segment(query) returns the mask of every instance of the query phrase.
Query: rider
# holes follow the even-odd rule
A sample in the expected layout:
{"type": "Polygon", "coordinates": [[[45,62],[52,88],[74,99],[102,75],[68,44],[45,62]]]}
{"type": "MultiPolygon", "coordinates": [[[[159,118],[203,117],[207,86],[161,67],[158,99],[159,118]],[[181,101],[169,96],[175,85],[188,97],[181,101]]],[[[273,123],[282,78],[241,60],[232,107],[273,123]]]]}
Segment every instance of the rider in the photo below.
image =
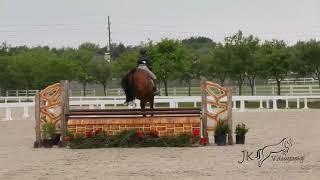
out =
{"type": "Polygon", "coordinates": [[[149,58],[147,57],[147,53],[146,49],[142,48],[140,50],[140,57],[137,62],[137,68],[142,69],[148,72],[148,73],[152,79],[154,84],[154,93],[155,95],[159,95],[159,92],[156,87],[156,82],[157,78],[154,73],[149,69],[151,69],[150,66],[151,65],[150,62],[149,58]]]}

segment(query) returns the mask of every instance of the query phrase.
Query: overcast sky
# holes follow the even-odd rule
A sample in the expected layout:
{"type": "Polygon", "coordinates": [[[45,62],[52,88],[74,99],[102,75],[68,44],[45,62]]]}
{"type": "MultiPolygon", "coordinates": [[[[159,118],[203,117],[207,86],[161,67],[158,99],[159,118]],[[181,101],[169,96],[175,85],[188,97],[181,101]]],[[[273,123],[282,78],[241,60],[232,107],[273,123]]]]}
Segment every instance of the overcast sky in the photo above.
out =
{"type": "Polygon", "coordinates": [[[312,38],[320,40],[320,0],[0,0],[0,42],[5,41],[12,45],[26,45],[30,46],[43,45],[48,45],[52,47],[72,46],[76,47],[81,43],[87,41],[97,43],[104,47],[107,43],[107,16],[110,16],[111,24],[111,34],[112,42],[123,43],[127,45],[136,45],[142,41],[147,42],[148,38],[154,41],[159,41],[162,37],[167,37],[180,39],[192,36],[206,36],[216,41],[223,41],[224,36],[233,34],[240,29],[246,34],[253,34],[263,39],[282,39],[291,44],[299,40],[306,40],[312,38]]]}

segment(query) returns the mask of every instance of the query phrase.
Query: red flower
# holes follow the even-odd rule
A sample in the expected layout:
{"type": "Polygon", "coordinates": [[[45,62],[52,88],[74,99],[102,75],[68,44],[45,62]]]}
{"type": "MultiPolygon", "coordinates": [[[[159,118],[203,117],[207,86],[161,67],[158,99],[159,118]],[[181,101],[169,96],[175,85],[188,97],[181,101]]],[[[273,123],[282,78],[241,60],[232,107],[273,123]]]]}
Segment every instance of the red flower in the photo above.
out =
{"type": "Polygon", "coordinates": [[[140,131],[136,131],[136,135],[141,138],[143,138],[143,133],[140,131]]]}
{"type": "Polygon", "coordinates": [[[201,137],[201,144],[203,145],[207,145],[207,140],[204,136],[202,139],[201,137]]]}
{"type": "Polygon", "coordinates": [[[69,136],[65,136],[64,139],[65,143],[66,142],[70,141],[71,138],[69,136]]]}
{"type": "Polygon", "coordinates": [[[148,133],[148,137],[149,136],[153,138],[158,138],[159,137],[157,131],[153,130],[152,130],[148,133]]]}
{"type": "Polygon", "coordinates": [[[94,134],[93,134],[92,130],[88,132],[87,131],[86,136],[88,138],[92,138],[94,134]]]}
{"type": "Polygon", "coordinates": [[[102,132],[102,129],[98,129],[95,131],[95,135],[97,135],[102,132]]]}
{"type": "Polygon", "coordinates": [[[196,129],[193,131],[193,135],[196,136],[200,136],[200,130],[199,129],[196,129]]]}

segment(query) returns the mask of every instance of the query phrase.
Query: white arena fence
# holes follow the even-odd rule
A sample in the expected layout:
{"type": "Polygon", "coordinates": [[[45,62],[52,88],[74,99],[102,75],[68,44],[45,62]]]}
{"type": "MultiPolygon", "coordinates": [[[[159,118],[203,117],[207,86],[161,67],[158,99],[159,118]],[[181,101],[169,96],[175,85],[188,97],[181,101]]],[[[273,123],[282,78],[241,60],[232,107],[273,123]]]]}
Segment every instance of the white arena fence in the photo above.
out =
{"type": "MultiPolygon", "coordinates": [[[[318,84],[301,84],[287,85],[281,84],[281,95],[286,96],[300,96],[309,95],[311,96],[320,95],[320,88],[318,84]]],[[[273,85],[258,85],[254,87],[254,94],[257,96],[273,96],[277,95],[277,86],[273,85]]],[[[5,95],[11,97],[30,96],[34,96],[38,90],[29,90],[28,93],[24,90],[8,90],[5,95]]],[[[188,96],[188,87],[169,87],[168,92],[169,96],[188,96]]],[[[125,94],[121,88],[115,88],[113,89],[106,89],[106,96],[122,96],[125,94]]],[[[86,89],[86,96],[91,96],[104,95],[103,91],[99,91],[95,89],[86,89]]],[[[200,87],[191,87],[191,96],[197,96],[201,95],[201,91],[200,87]]],[[[70,96],[84,96],[83,90],[70,90],[70,96]]],[[[251,91],[250,86],[246,85],[242,87],[242,95],[251,95],[251,91]]],[[[237,95],[238,93],[238,87],[234,85],[232,94],[237,95]]],[[[160,88],[161,95],[165,95],[165,88],[160,88]]]]}
{"type": "MultiPolygon", "coordinates": [[[[233,111],[237,112],[256,111],[275,111],[279,110],[277,100],[283,100],[285,105],[284,110],[295,109],[293,110],[309,109],[308,103],[315,102],[320,102],[320,96],[233,96],[233,111]],[[258,104],[259,108],[247,108],[245,104],[254,103],[258,104]],[[289,103],[293,103],[296,105],[293,107],[289,107],[289,103]]],[[[126,97],[120,96],[114,96],[86,97],[78,96],[80,97],[73,96],[75,97],[70,97],[69,105],[73,108],[105,109],[106,108],[124,108],[123,103],[126,97]]],[[[0,97],[0,114],[0,120],[12,120],[12,110],[18,108],[24,111],[21,119],[30,118],[30,109],[34,107],[34,97],[15,97],[16,99],[12,97],[0,97]],[[2,113],[1,112],[5,112],[3,117],[2,113]],[[9,102],[14,100],[17,102],[9,102]]],[[[155,107],[163,107],[178,108],[184,106],[187,102],[189,105],[187,106],[199,107],[201,102],[201,96],[159,96],[155,98],[155,107]]],[[[135,108],[139,108],[139,102],[137,99],[135,102],[136,106],[135,108]]],[[[34,113],[32,111],[32,116],[34,113]]],[[[221,101],[225,101],[225,99],[221,101]]]]}
{"type": "MultiPolygon", "coordinates": [[[[311,85],[281,85],[281,95],[288,96],[311,95],[311,96],[316,95],[320,95],[320,89],[319,85],[315,84],[311,85]]],[[[273,96],[277,95],[277,86],[263,85],[259,85],[254,87],[254,94],[259,96],[268,95],[273,96]]],[[[168,88],[168,92],[169,96],[183,96],[188,95],[188,87],[170,87],[172,88],[168,88]]],[[[106,95],[109,96],[123,96],[124,94],[123,90],[119,88],[114,88],[116,89],[107,89],[106,91],[106,95]]],[[[201,95],[201,91],[200,87],[191,87],[191,91],[190,92],[192,96],[196,96],[201,95]]],[[[251,95],[251,90],[250,86],[243,86],[242,89],[242,95],[251,95]]],[[[70,90],[70,96],[83,96],[83,90],[75,91],[77,90],[70,90]]],[[[86,93],[87,96],[95,96],[99,93],[94,89],[92,90],[87,90],[86,93]]],[[[232,88],[233,90],[232,94],[237,95],[238,93],[238,88],[239,87],[235,86],[232,88]]],[[[165,95],[165,89],[160,87],[160,91],[161,95],[165,95]]],[[[100,94],[102,93],[104,92],[100,92],[100,94]]]]}
{"type": "MultiPolygon", "coordinates": [[[[286,78],[280,81],[282,82],[280,83],[285,84],[309,84],[318,83],[318,80],[316,80],[313,78],[286,78]]],[[[276,79],[268,79],[268,85],[276,84],[277,83],[276,79]]]]}

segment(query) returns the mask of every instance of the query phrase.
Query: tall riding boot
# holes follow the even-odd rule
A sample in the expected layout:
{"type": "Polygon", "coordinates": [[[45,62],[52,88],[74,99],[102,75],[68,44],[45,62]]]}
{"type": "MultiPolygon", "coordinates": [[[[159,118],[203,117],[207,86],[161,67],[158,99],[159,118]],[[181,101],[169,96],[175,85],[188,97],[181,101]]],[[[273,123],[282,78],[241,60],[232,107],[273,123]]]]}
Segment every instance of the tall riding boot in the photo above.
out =
{"type": "Polygon", "coordinates": [[[157,83],[155,78],[153,81],[154,82],[154,86],[153,91],[154,89],[154,95],[160,95],[160,92],[157,88],[157,83]]]}

